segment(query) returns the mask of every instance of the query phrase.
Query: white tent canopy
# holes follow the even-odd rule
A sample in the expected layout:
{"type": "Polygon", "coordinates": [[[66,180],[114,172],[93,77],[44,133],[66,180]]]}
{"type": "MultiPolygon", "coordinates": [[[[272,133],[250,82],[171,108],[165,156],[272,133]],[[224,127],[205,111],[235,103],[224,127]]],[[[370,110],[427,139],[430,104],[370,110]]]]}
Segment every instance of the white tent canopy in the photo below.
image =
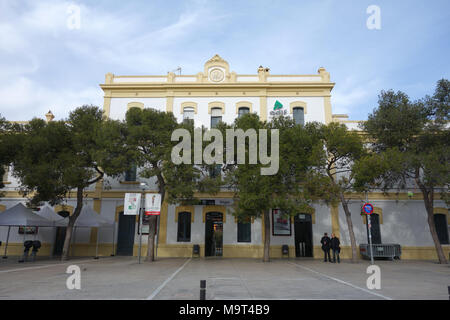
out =
{"type": "MultiPolygon", "coordinates": [[[[113,221],[109,221],[101,216],[90,207],[84,205],[80,214],[76,221],[74,226],[78,228],[79,227],[112,227],[114,223],[113,221]]],[[[67,226],[69,221],[68,216],[62,220],[56,223],[57,226],[67,226]]]]}
{"type": "Polygon", "coordinates": [[[36,214],[30,209],[26,208],[22,203],[19,203],[14,206],[6,210],[0,214],[0,225],[5,226],[40,226],[49,227],[53,226],[53,222],[36,214]]]}
{"type": "Polygon", "coordinates": [[[63,217],[58,215],[48,204],[46,204],[39,210],[41,211],[37,211],[36,214],[48,220],[53,222],[54,225],[56,225],[55,222],[61,221],[64,219],[63,217]]]}
{"type": "MultiPolygon", "coordinates": [[[[6,257],[7,250],[9,241],[10,230],[12,226],[39,227],[52,227],[54,223],[51,221],[36,214],[30,209],[26,208],[22,203],[19,203],[14,206],[6,210],[0,214],[0,226],[8,226],[8,230],[6,244],[5,248],[4,257],[6,257]]],[[[23,232],[25,242],[26,231],[23,232]]]]}
{"type": "MultiPolygon", "coordinates": [[[[101,216],[90,207],[84,205],[75,223],[74,238],[75,236],[75,232],[77,228],[82,227],[80,228],[87,227],[114,227],[115,221],[109,221],[101,216]]],[[[56,222],[55,226],[67,226],[69,221],[68,216],[61,221],[56,222]]],[[[96,247],[96,258],[98,258],[98,248],[99,236],[97,236],[96,247]]]]}

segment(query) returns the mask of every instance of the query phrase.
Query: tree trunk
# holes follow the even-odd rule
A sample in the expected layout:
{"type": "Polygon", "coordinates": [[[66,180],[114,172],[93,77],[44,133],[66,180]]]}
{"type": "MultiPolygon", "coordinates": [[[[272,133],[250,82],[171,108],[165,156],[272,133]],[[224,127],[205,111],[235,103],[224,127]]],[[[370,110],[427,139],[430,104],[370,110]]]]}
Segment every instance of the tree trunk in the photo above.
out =
{"type": "Polygon", "coordinates": [[[68,256],[69,252],[73,229],[75,224],[76,220],[80,214],[83,206],[83,188],[79,187],[77,189],[77,205],[75,209],[75,210],[71,216],[69,216],[69,221],[68,225],[66,229],[66,232],[61,259],[63,261],[68,260],[68,256]]]}
{"type": "Polygon", "coordinates": [[[346,202],[343,194],[341,193],[340,195],[342,207],[343,207],[346,217],[347,225],[351,243],[352,254],[352,258],[351,259],[352,263],[356,263],[357,261],[357,254],[356,241],[354,233],[352,220],[351,217],[351,213],[349,210],[347,202],[346,202]]]}
{"type": "Polygon", "coordinates": [[[433,191],[427,191],[424,186],[420,186],[423,195],[424,203],[426,209],[427,215],[427,219],[431,235],[434,242],[435,247],[439,261],[439,263],[444,264],[448,263],[444,253],[438,237],[435,225],[434,218],[433,191]]]}
{"type": "MultiPolygon", "coordinates": [[[[155,261],[155,235],[157,227],[157,216],[153,215],[149,217],[149,231],[147,247],[147,255],[145,260],[146,262],[150,262],[155,261]]],[[[165,196],[165,184],[163,178],[161,174],[157,175],[159,187],[159,191],[161,195],[161,208],[163,204],[165,196]]],[[[159,243],[159,238],[158,241],[159,243]]]]}
{"type": "Polygon", "coordinates": [[[145,261],[150,262],[151,262],[155,260],[155,241],[154,243],[155,237],[155,233],[157,216],[153,215],[152,214],[149,218],[149,229],[148,242],[147,255],[145,261]]]}
{"type": "Polygon", "coordinates": [[[263,262],[270,262],[270,210],[266,210],[263,214],[264,224],[264,245],[263,258],[263,262]]]}

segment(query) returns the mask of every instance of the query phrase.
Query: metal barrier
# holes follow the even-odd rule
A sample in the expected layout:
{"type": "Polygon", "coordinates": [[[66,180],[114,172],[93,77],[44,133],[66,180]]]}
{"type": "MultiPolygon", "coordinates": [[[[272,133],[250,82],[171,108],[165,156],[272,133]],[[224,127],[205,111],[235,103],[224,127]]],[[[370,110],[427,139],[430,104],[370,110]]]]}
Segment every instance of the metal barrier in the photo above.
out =
{"type": "MultiPolygon", "coordinates": [[[[398,244],[372,244],[372,253],[374,258],[390,258],[391,260],[396,259],[400,259],[401,253],[401,246],[398,244]]],[[[360,244],[360,253],[363,258],[371,259],[370,258],[370,248],[369,244],[360,244]]]]}

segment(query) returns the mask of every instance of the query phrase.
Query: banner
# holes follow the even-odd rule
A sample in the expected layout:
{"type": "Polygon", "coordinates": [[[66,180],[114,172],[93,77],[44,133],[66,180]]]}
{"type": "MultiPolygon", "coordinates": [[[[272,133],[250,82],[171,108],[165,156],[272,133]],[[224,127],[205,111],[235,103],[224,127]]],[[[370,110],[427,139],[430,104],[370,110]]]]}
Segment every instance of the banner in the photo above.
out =
{"type": "Polygon", "coordinates": [[[145,215],[160,215],[161,207],[161,195],[159,194],[146,194],[145,197],[145,215]]]}
{"type": "Polygon", "coordinates": [[[141,199],[141,194],[139,193],[125,193],[124,206],[124,215],[137,215],[139,214],[141,199]]]}

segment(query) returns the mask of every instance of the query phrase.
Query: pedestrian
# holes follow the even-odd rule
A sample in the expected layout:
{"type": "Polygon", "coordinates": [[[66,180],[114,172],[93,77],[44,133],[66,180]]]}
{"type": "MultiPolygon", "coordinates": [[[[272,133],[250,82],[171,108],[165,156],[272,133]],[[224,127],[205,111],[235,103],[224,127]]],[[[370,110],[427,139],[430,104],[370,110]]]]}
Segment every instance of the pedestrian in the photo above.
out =
{"type": "Polygon", "coordinates": [[[333,262],[336,263],[336,255],[337,257],[337,262],[340,263],[340,255],[339,257],[340,251],[340,241],[338,237],[336,237],[334,233],[332,233],[331,238],[330,245],[333,252],[333,262]]]}
{"type": "Polygon", "coordinates": [[[331,262],[330,249],[330,244],[331,240],[328,236],[327,233],[324,233],[324,235],[320,241],[322,245],[322,249],[324,252],[324,262],[327,262],[327,255],[328,257],[328,261],[331,262]]]}

